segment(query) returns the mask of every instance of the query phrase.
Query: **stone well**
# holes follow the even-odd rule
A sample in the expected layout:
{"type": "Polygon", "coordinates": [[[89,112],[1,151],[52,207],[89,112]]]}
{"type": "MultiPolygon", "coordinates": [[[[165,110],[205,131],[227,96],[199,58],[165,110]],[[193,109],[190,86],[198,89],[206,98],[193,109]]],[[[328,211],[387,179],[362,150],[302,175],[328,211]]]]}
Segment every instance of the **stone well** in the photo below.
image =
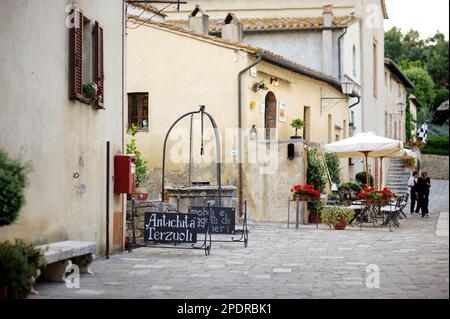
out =
{"type": "MultiPolygon", "coordinates": [[[[218,190],[218,185],[202,185],[182,186],[174,185],[165,187],[165,189],[169,195],[169,203],[175,206],[181,212],[187,213],[189,206],[207,206],[207,201],[214,200],[215,205],[219,205],[218,190]]],[[[225,185],[221,186],[222,202],[222,207],[236,207],[236,203],[237,199],[235,198],[236,190],[235,186],[225,185]]]]}

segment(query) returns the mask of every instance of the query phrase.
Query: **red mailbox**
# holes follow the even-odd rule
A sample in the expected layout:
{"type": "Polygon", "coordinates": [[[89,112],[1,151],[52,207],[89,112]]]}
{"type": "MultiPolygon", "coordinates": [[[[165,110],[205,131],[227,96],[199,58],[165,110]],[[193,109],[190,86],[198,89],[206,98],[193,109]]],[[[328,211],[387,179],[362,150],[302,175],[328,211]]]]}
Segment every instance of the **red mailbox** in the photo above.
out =
{"type": "Polygon", "coordinates": [[[114,194],[135,194],[135,184],[136,164],[135,155],[116,155],[114,158],[114,168],[115,172],[114,183],[114,194]]]}

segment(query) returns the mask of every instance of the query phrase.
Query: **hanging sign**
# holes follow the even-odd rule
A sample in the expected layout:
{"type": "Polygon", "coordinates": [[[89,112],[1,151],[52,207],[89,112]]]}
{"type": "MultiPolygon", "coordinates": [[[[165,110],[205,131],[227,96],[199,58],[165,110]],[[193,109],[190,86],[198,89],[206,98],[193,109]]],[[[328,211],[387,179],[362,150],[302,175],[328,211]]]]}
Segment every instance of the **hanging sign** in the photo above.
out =
{"type": "Polygon", "coordinates": [[[173,242],[197,243],[197,216],[190,214],[168,213],[154,213],[146,212],[145,217],[144,240],[148,242],[158,242],[162,243],[173,242]]]}
{"type": "Polygon", "coordinates": [[[287,118],[286,111],[287,107],[285,103],[281,102],[279,102],[279,112],[278,110],[279,117],[279,121],[282,122],[286,122],[287,118]]]}
{"type": "Polygon", "coordinates": [[[235,230],[235,208],[231,207],[205,207],[195,206],[187,208],[189,213],[197,216],[197,229],[198,233],[205,233],[209,211],[211,210],[210,225],[211,223],[211,234],[234,234],[235,230]]]}

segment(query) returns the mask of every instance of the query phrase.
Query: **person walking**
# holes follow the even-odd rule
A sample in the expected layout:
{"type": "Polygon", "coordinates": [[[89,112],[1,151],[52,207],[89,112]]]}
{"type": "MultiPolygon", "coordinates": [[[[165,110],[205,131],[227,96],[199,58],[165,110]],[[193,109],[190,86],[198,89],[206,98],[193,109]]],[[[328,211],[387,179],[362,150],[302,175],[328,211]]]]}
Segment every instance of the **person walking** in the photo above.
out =
{"type": "Polygon", "coordinates": [[[418,172],[414,171],[412,176],[409,178],[408,182],[408,186],[410,189],[410,201],[411,199],[410,212],[411,214],[418,213],[420,209],[420,207],[418,199],[418,192],[417,188],[418,178],[418,172]]]}
{"type": "Polygon", "coordinates": [[[429,179],[427,172],[422,172],[420,177],[418,180],[417,186],[419,197],[419,204],[421,211],[421,217],[429,217],[429,212],[428,207],[429,201],[429,197],[431,185],[430,177],[429,179]]]}

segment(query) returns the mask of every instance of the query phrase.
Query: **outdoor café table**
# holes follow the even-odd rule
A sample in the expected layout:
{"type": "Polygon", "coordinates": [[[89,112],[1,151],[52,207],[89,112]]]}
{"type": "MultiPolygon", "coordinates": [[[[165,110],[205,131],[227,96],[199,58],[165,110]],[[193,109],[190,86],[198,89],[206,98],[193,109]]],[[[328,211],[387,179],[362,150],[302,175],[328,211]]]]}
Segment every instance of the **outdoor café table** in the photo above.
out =
{"type": "Polygon", "coordinates": [[[348,207],[356,210],[360,209],[360,213],[354,217],[354,218],[351,222],[351,224],[354,220],[358,220],[360,228],[361,228],[367,219],[367,223],[372,223],[373,226],[378,223],[378,217],[381,217],[383,221],[380,226],[382,227],[384,223],[384,214],[381,208],[383,206],[387,203],[374,202],[370,202],[364,201],[360,204],[355,204],[348,207]]]}

